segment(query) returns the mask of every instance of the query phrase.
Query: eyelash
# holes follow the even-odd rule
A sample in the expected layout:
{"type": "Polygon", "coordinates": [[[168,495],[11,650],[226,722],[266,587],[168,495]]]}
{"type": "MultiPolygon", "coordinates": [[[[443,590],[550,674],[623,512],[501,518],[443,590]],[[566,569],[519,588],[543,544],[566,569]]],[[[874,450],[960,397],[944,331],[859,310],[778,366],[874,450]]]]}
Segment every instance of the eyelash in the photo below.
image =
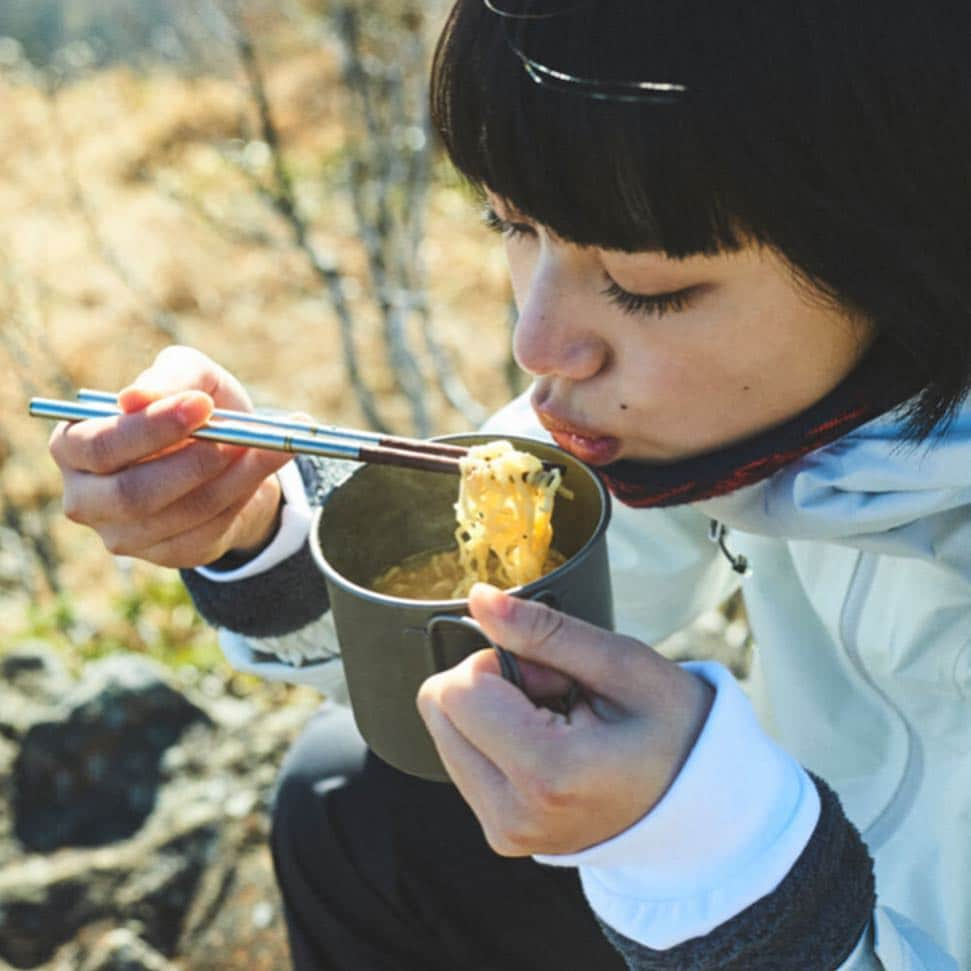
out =
{"type": "MultiPolygon", "coordinates": [[[[641,314],[659,318],[668,314],[682,311],[689,305],[696,289],[692,287],[669,293],[648,295],[632,293],[623,289],[614,281],[607,277],[608,285],[600,292],[613,303],[627,313],[634,315],[641,314]]],[[[490,206],[483,210],[483,220],[487,228],[500,234],[507,238],[535,237],[535,231],[528,224],[511,222],[500,217],[490,206]]]]}
{"type": "Polygon", "coordinates": [[[487,228],[508,238],[534,236],[534,230],[526,224],[509,222],[501,217],[491,208],[486,208],[483,212],[483,220],[487,228]]]}
{"type": "Polygon", "coordinates": [[[694,293],[694,288],[687,288],[671,293],[648,295],[630,293],[622,288],[614,281],[610,281],[609,285],[601,291],[609,300],[626,312],[632,314],[643,314],[660,318],[667,314],[680,312],[688,306],[694,293]]]}

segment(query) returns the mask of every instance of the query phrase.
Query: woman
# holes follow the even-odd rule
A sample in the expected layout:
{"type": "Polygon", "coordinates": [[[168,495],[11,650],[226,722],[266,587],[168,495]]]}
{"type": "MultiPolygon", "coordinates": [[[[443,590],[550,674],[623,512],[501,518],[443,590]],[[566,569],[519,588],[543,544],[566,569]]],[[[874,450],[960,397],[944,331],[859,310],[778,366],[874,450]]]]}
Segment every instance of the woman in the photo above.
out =
{"type": "MultiPolygon", "coordinates": [[[[599,630],[480,585],[470,608],[492,637],[520,656],[533,698],[577,682],[582,696],[568,717],[557,718],[503,681],[486,651],[426,682],[417,701],[456,787],[410,780],[364,752],[340,710],[324,709],[288,757],[277,802],[273,843],[297,968],[969,968],[971,897],[965,870],[971,851],[971,404],[971,288],[965,268],[971,191],[964,171],[971,86],[964,64],[971,12],[938,3],[902,10],[824,0],[770,3],[500,3],[459,0],[442,35],[431,80],[435,116],[451,159],[487,201],[487,220],[503,234],[520,315],[513,349],[535,384],[487,426],[493,432],[546,434],[600,471],[622,504],[611,528],[619,634],[599,630]],[[757,641],[756,716],[728,673],[716,664],[671,664],[646,646],[722,600],[740,582],[757,641]]],[[[216,407],[248,407],[245,391],[216,364],[187,349],[169,349],[121,396],[126,418],[57,429],[50,447],[64,471],[67,514],[98,529],[110,549],[184,569],[187,586],[240,668],[322,685],[327,676],[323,595],[304,543],[310,503],[322,500],[340,469],[306,460],[272,475],[281,459],[198,443],[140,466],[131,463],[177,441],[216,407]],[[103,497],[122,494],[126,505],[106,512],[103,497]]]]}

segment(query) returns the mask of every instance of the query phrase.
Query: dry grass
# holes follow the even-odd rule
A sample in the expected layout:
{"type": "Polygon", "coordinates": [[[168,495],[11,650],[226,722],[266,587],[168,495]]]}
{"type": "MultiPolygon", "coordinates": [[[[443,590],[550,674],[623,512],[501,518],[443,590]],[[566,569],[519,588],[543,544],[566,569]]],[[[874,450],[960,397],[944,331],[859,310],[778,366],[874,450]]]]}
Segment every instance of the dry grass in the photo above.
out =
{"type": "MultiPolygon", "coordinates": [[[[224,148],[242,145],[249,108],[244,90],[229,80],[139,77],[120,69],[98,74],[61,92],[54,103],[34,87],[0,83],[0,272],[0,366],[0,422],[12,448],[0,466],[0,486],[24,509],[57,499],[60,476],[45,451],[49,425],[25,416],[28,395],[61,396],[55,380],[60,370],[73,387],[119,388],[135,377],[170,340],[154,323],[162,313],[176,322],[182,340],[204,351],[240,377],[257,401],[305,411],[336,424],[361,425],[363,421],[343,371],[336,320],[303,257],[287,245],[285,233],[241,172],[226,161],[224,148]]],[[[292,167],[322,248],[335,254],[352,284],[360,358],[389,425],[408,432],[408,406],[394,389],[376,314],[367,297],[366,264],[339,180],[345,137],[339,116],[335,65],[325,52],[304,53],[268,67],[268,82],[292,167]]],[[[431,197],[425,260],[440,340],[454,353],[459,371],[479,400],[494,408],[509,396],[505,382],[507,289],[501,254],[477,223],[472,203],[457,187],[439,183],[431,197]]],[[[93,532],[60,520],[54,530],[65,564],[61,578],[93,625],[105,619],[106,596],[118,588],[114,564],[93,532]]],[[[18,627],[25,603],[15,590],[0,613],[0,635],[18,627]]],[[[466,424],[433,395],[430,402],[439,432],[460,430],[466,424]]]]}

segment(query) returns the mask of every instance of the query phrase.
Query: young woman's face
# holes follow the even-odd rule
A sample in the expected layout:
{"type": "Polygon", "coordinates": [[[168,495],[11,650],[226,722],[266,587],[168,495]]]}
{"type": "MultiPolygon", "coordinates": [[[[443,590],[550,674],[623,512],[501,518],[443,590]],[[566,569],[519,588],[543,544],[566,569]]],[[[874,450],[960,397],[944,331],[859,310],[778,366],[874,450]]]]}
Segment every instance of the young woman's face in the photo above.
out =
{"type": "Polygon", "coordinates": [[[741,440],[800,413],[833,389],[854,367],[873,339],[871,324],[833,306],[796,277],[773,251],[753,246],[731,254],[674,260],[654,251],[632,254],[569,244],[490,198],[490,223],[503,232],[519,316],[513,349],[519,365],[536,378],[531,404],[558,444],[595,466],[619,459],[671,462],[741,440]]]}

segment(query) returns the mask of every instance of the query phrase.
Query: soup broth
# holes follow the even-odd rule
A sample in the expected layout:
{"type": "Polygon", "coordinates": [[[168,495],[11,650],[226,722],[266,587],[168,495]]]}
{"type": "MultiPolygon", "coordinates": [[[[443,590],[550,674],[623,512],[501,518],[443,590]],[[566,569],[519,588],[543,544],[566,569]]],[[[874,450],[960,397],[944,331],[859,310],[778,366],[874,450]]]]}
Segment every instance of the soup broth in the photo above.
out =
{"type": "Polygon", "coordinates": [[[418,553],[371,582],[372,587],[379,592],[410,599],[463,599],[476,581],[484,581],[504,589],[533,582],[565,561],[551,546],[554,498],[558,492],[571,499],[572,493],[562,487],[562,474],[558,467],[547,471],[535,455],[515,449],[506,439],[471,447],[460,462],[461,474],[458,499],[454,506],[456,517],[456,549],[418,553]]]}
{"type": "MultiPolygon", "coordinates": [[[[417,553],[373,580],[372,587],[375,591],[386,595],[415,600],[461,599],[467,595],[472,586],[479,578],[474,575],[470,576],[464,567],[458,549],[417,553]]],[[[502,580],[499,559],[492,555],[487,565],[487,582],[504,589],[512,585],[502,580]]],[[[564,563],[566,558],[556,550],[550,548],[541,575],[545,575],[564,563]]]]}

